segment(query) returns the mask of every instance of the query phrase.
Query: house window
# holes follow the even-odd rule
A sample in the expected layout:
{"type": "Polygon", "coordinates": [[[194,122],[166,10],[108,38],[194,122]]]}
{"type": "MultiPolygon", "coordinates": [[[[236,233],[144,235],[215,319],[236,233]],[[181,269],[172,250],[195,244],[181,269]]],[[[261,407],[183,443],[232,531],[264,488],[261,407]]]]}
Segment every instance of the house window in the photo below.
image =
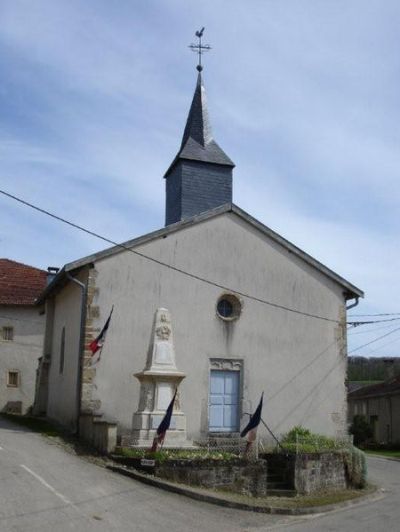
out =
{"type": "Polygon", "coordinates": [[[235,295],[231,294],[224,294],[217,300],[216,310],[218,317],[224,320],[229,321],[236,319],[240,316],[242,306],[240,301],[235,295]]]}
{"type": "Polygon", "coordinates": [[[15,388],[19,386],[19,372],[14,370],[7,372],[7,386],[10,387],[15,387],[15,388]]]}
{"type": "Polygon", "coordinates": [[[14,328],[10,326],[6,326],[2,328],[2,339],[6,341],[12,341],[14,337],[14,328]]]}
{"type": "Polygon", "coordinates": [[[61,335],[60,350],[60,356],[59,373],[62,374],[64,369],[64,365],[65,347],[65,327],[63,327],[61,335]]]}

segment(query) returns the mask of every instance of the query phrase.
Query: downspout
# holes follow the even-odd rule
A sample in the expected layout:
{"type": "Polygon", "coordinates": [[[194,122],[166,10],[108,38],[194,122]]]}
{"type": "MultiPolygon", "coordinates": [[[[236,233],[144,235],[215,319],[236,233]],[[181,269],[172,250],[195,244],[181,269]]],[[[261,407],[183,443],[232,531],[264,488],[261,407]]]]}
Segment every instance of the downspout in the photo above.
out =
{"type": "Polygon", "coordinates": [[[355,302],[351,304],[348,306],[346,306],[346,310],[349,310],[355,307],[359,304],[359,297],[357,297],[359,296],[355,297],[355,302]]]}
{"type": "Polygon", "coordinates": [[[85,314],[87,298],[87,286],[83,283],[77,279],[73,277],[67,272],[66,277],[71,281],[78,285],[81,289],[81,305],[80,328],[79,346],[78,363],[78,373],[76,395],[76,434],[79,435],[79,421],[81,409],[82,376],[83,368],[83,362],[85,330],[85,320],[86,316],[85,314]]]}

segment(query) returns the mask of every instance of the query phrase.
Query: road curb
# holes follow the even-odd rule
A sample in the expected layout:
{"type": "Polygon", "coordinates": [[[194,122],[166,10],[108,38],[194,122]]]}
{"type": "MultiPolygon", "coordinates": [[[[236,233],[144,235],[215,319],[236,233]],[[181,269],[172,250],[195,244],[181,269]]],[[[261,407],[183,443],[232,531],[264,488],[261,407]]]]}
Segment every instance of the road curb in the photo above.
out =
{"type": "Polygon", "coordinates": [[[121,466],[111,465],[107,465],[106,468],[121,475],[134,479],[148,485],[191,498],[196,500],[234,509],[238,509],[260,513],[295,516],[317,514],[325,513],[362,503],[375,501],[381,499],[383,496],[382,492],[377,488],[371,493],[349,500],[322,506],[318,506],[303,508],[290,508],[267,506],[248,504],[241,502],[230,500],[217,495],[212,495],[194,490],[188,487],[171,483],[121,466]]]}

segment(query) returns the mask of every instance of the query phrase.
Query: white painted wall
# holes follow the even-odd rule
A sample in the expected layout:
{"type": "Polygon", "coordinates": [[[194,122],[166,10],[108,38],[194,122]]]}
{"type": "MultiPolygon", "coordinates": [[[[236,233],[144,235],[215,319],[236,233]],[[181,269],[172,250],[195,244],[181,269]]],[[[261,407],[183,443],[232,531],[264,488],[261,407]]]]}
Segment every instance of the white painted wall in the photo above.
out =
{"type": "MultiPolygon", "coordinates": [[[[53,315],[53,324],[49,329],[51,336],[51,359],[49,374],[49,384],[47,414],[49,418],[57,421],[71,430],[76,430],[77,404],[77,387],[79,360],[80,319],[81,299],[81,289],[76,284],[69,282],[60,293],[54,297],[53,315]],[[65,341],[64,370],[60,374],[60,357],[62,328],[65,327],[65,341]]],[[[50,348],[49,344],[46,339],[46,349],[50,348]]],[[[51,312],[50,304],[47,311],[51,312]]]]}
{"type": "MultiPolygon", "coordinates": [[[[265,394],[263,417],[275,432],[282,433],[299,423],[323,434],[334,434],[346,427],[346,397],[344,383],[347,359],[340,352],[337,336],[337,324],[290,313],[244,297],[241,318],[228,324],[216,316],[215,306],[222,290],[153,263],[126,251],[96,262],[98,294],[93,304],[100,306],[101,315],[93,324],[101,329],[113,303],[115,308],[101,360],[97,366],[95,381],[95,398],[101,401],[100,412],[118,421],[122,430],[130,429],[133,414],[137,409],[140,387],[133,374],[143,369],[149,345],[154,314],[158,307],[168,308],[171,312],[178,369],[188,374],[181,386],[183,409],[187,417],[188,436],[195,437],[208,429],[208,394],[210,358],[243,359],[243,410],[250,411],[254,409],[263,390],[265,394]]],[[[153,257],[236,290],[307,312],[337,319],[344,305],[343,288],[271,240],[233,213],[225,213],[135,248],[153,257]]],[[[78,316],[76,301],[69,309],[78,316]]]]}
{"type": "Polygon", "coordinates": [[[33,403],[34,398],[36,369],[38,364],[38,358],[42,355],[45,320],[45,316],[39,314],[40,309],[32,306],[22,306],[0,305],[0,411],[6,408],[7,402],[22,401],[22,413],[26,413],[33,403]],[[19,371],[19,386],[15,388],[7,386],[7,373],[14,370],[19,371]],[[14,339],[10,341],[3,341],[1,332],[3,327],[14,327],[14,339]]]}

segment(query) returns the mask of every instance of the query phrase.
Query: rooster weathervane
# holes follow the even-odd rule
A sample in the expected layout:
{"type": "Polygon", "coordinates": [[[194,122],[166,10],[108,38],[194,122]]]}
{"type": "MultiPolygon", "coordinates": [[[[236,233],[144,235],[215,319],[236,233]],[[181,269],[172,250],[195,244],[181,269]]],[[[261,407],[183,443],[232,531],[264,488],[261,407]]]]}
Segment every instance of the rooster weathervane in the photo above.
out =
{"type": "Polygon", "coordinates": [[[190,44],[189,47],[192,51],[198,54],[198,64],[196,68],[200,73],[203,69],[201,62],[201,56],[206,52],[210,50],[211,48],[212,47],[207,44],[202,44],[202,38],[205,28],[203,27],[202,26],[201,30],[195,32],[196,38],[197,36],[199,40],[198,44],[190,44]]]}

